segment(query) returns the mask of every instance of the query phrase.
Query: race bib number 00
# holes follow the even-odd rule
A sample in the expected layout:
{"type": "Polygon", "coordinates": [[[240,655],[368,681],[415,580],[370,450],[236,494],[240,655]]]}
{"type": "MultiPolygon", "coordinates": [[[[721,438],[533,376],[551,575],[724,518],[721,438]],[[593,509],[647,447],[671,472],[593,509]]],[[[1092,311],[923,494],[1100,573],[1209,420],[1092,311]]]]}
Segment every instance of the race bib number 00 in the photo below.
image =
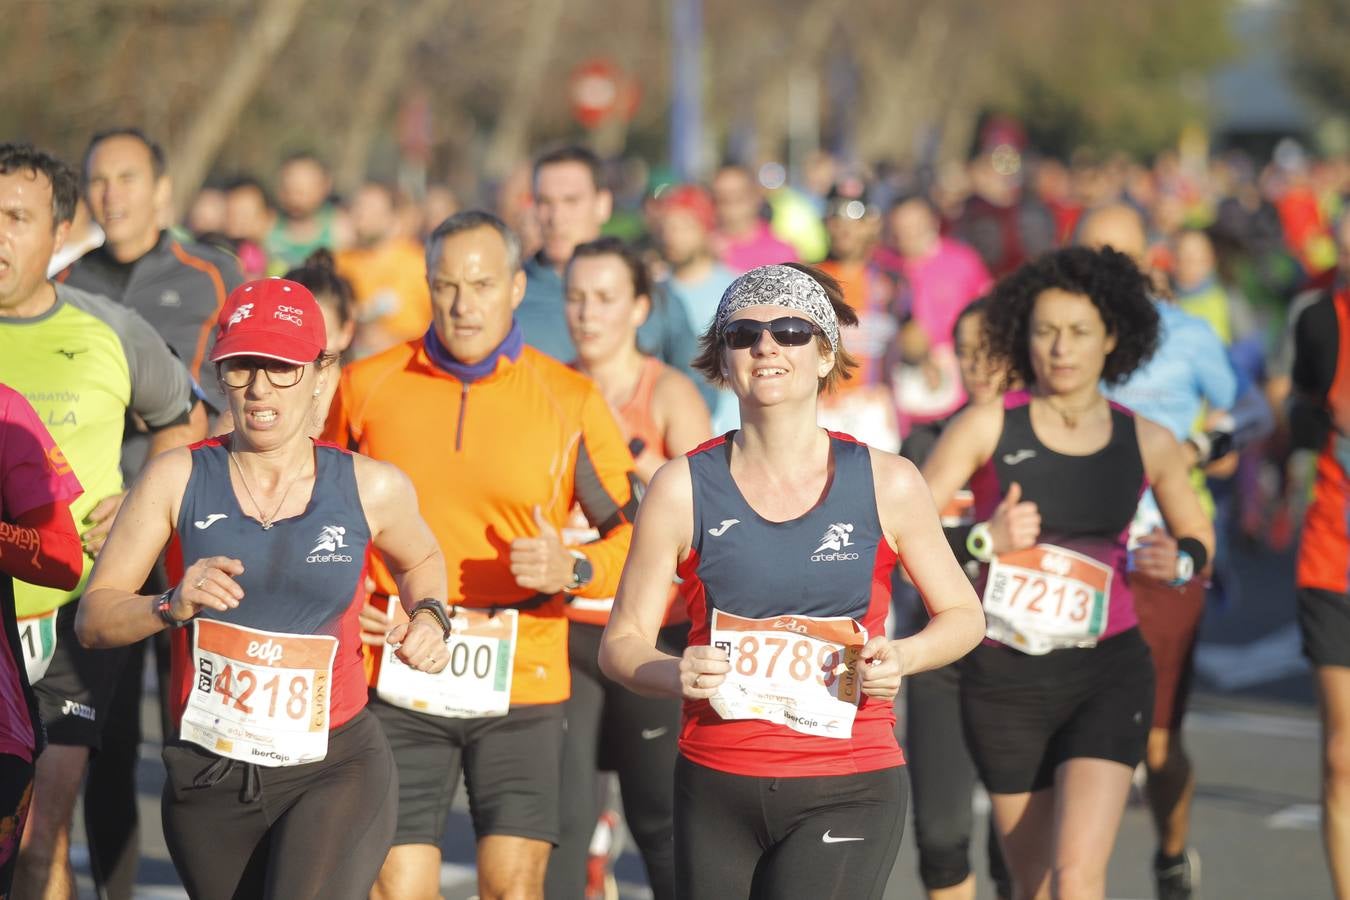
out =
{"type": "Polygon", "coordinates": [[[17,624],[27,677],[30,685],[36,684],[45,674],[53,657],[56,645],[55,622],[57,610],[52,610],[47,613],[18,619],[17,624]]]}
{"type": "Polygon", "coordinates": [[[181,721],[180,736],[221,756],[270,767],[289,766],[322,760],[326,754],[330,721],[332,670],[337,644],[336,637],[273,633],[201,618],[195,622],[193,646],[194,684],[181,721]]]}
{"type": "Polygon", "coordinates": [[[1054,545],[1038,545],[1029,549],[999,555],[991,564],[983,597],[988,637],[1029,654],[1039,655],[1064,647],[1093,647],[1105,628],[1113,572],[1111,567],[1093,558],[1054,545]]]}
{"type": "Polygon", "coordinates": [[[514,609],[500,610],[494,615],[460,607],[453,619],[454,631],[447,644],[451,660],[441,672],[432,674],[410,668],[399,659],[391,645],[384,645],[377,687],[377,694],[387,702],[405,709],[448,718],[477,718],[503,716],[509,709],[515,646],[519,613],[514,609]]]}
{"type": "Polygon", "coordinates": [[[840,739],[849,739],[861,694],[857,667],[861,649],[868,637],[865,629],[851,617],[819,618],[788,615],[765,619],[747,619],[714,609],[712,619],[711,644],[728,652],[731,670],[709,702],[722,719],[764,719],[802,733],[840,739]]]}

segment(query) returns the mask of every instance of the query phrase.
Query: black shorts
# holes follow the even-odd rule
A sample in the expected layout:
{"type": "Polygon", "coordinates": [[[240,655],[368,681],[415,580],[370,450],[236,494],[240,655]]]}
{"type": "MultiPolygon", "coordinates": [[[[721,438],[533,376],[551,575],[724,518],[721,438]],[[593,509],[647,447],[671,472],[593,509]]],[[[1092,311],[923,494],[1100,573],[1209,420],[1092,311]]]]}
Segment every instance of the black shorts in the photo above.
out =
{"type": "Polygon", "coordinates": [[[563,703],[512,707],[504,717],[466,719],[440,717],[403,709],[380,700],[372,690],[369,708],[384,726],[399,772],[399,815],[394,844],[439,844],[462,767],[476,836],[507,835],[557,843],[559,830],[559,797],[564,716],[563,703]]]}
{"type": "Polygon", "coordinates": [[[34,773],[34,762],[8,754],[0,754],[0,897],[9,897],[19,851],[19,837],[23,834],[31,802],[34,773]]]}
{"type": "Polygon", "coordinates": [[[74,627],[79,600],[65,604],[58,612],[55,624],[56,645],[46,675],[32,687],[38,700],[40,714],[46,728],[48,743],[55,745],[81,746],[99,750],[104,719],[107,715],[122,666],[128,654],[127,648],[87,649],[79,643],[74,627]]]}
{"type": "Polygon", "coordinates": [[[680,755],[675,768],[675,847],[677,896],[686,900],[721,900],[725,898],[810,898],[814,900],[880,900],[899,851],[906,814],[908,783],[903,765],[852,775],[772,778],[731,774],[701,766],[680,755]]]}
{"type": "Polygon", "coordinates": [[[982,780],[991,793],[1016,794],[1052,787],[1058,765],[1073,758],[1105,759],[1133,767],[1143,759],[1151,724],[1155,678],[1149,650],[1137,629],[1130,629],[1089,648],[1068,648],[1035,657],[1001,645],[981,645],[961,662],[962,719],[968,746],[982,780]]]}
{"type": "Polygon", "coordinates": [[[1316,588],[1304,587],[1297,590],[1297,617],[1302,634],[1304,654],[1314,666],[1350,666],[1350,597],[1342,593],[1316,588]]]}
{"type": "Polygon", "coordinates": [[[172,741],[161,751],[166,770],[161,806],[166,844],[189,896],[202,900],[231,900],[235,898],[334,898],[338,900],[366,900],[389,852],[396,819],[396,775],[388,745],[377,721],[364,710],[330,733],[327,755],[320,761],[285,767],[262,767],[224,759],[192,743],[172,741]]]}

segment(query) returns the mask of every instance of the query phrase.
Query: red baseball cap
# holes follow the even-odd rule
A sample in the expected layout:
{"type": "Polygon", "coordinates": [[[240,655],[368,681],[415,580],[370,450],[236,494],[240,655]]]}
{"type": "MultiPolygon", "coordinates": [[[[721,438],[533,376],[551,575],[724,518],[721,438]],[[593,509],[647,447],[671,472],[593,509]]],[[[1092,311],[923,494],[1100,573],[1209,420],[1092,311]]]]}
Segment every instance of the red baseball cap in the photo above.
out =
{"type": "Polygon", "coordinates": [[[715,212],[713,202],[707,191],[696,185],[684,184],[668,188],[659,195],[660,208],[662,212],[677,210],[691,215],[707,230],[711,231],[715,226],[715,212]]]}
{"type": "Polygon", "coordinates": [[[327,347],[325,324],[321,310],[309,289],[293,281],[279,278],[267,278],[244,283],[231,292],[218,318],[215,344],[211,357],[213,363],[234,356],[259,356],[299,365],[314,362],[327,347]]]}

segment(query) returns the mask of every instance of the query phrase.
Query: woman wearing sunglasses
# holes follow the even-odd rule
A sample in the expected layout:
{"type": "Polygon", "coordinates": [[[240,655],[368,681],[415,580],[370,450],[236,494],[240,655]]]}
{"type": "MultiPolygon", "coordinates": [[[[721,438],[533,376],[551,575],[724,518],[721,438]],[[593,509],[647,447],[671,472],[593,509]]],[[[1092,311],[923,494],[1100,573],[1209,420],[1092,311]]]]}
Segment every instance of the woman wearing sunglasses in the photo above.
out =
{"type": "Polygon", "coordinates": [[[179,734],[165,745],[164,832],[175,866],[192,897],[365,898],[382,864],[395,830],[396,780],[391,753],[378,722],[367,714],[358,622],[367,549],[380,550],[394,572],[412,619],[388,634],[405,664],[430,673],[445,668],[450,625],[445,568],[436,540],[419,514],[412,485],[397,469],[308,437],[330,371],[322,312],[308,289],[293,281],[271,279],[246,283],[230,294],[220,319],[212,356],[236,426],[231,434],[157,456],[128,495],[89,583],[77,623],[80,640],[89,646],[113,648],[169,628],[172,639],[172,713],[179,734]],[[137,593],[155,560],[175,535],[189,564],[179,584],[156,598],[137,593]]]}
{"type": "Polygon", "coordinates": [[[840,342],[840,326],[857,322],[833,279],[805,266],[761,266],[737,279],[724,294],[694,366],[738,397],[742,427],[660,468],[640,508],[630,554],[601,650],[601,669],[636,692],[685,700],[675,786],[676,887],[681,897],[880,897],[898,850],[906,805],[902,754],[895,739],[893,701],[903,676],[951,663],[977,644],[984,625],[973,590],[947,545],[929,492],[912,464],[817,426],[817,399],[856,365],[840,342]],[[891,642],[884,633],[892,571],[903,561],[933,614],[929,625],[911,638],[891,642]],[[691,629],[689,646],[679,658],[656,648],[670,582],[683,578],[691,629]]]}
{"type": "Polygon", "coordinates": [[[1154,692],[1153,662],[1141,636],[1127,580],[1128,567],[1179,586],[1202,570],[1213,546],[1213,530],[1192,490],[1180,446],[1168,430],[1106,400],[1099,385],[1121,383],[1155,351],[1160,327],[1145,278],[1127,255],[1075,246],[1046,255],[1004,279],[994,290],[985,319],[991,354],[1029,389],[1007,392],[1002,402],[972,405],[949,426],[923,467],[937,503],[944,505],[963,484],[972,486],[976,521],[965,547],[981,565],[980,582],[990,638],[961,664],[962,718],[972,757],[992,800],[993,816],[1017,897],[1105,897],[1106,870],[1135,767],[1142,760],[1149,732],[1154,692]],[[1144,487],[1152,487],[1171,535],[1127,559],[1127,534],[1144,487]]]}

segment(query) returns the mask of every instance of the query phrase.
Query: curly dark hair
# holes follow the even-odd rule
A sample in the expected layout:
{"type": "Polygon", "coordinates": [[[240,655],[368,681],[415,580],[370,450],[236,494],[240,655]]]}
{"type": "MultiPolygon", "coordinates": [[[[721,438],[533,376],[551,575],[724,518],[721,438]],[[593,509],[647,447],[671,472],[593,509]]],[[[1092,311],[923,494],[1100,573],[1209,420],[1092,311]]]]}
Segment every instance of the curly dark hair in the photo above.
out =
{"type": "Polygon", "coordinates": [[[991,357],[1006,364],[1028,386],[1036,381],[1030,355],[1030,321],[1035,302],[1044,291],[1055,289],[1088,297],[1099,312],[1108,334],[1116,338],[1116,345],[1106,358],[1101,378],[1109,385],[1119,385],[1156,352],[1160,337],[1160,319],[1150,295],[1149,281],[1129,257],[1108,247],[1098,249],[1076,246],[1053,251],[1025,264],[997,284],[990,295],[984,323],[991,357]]]}

